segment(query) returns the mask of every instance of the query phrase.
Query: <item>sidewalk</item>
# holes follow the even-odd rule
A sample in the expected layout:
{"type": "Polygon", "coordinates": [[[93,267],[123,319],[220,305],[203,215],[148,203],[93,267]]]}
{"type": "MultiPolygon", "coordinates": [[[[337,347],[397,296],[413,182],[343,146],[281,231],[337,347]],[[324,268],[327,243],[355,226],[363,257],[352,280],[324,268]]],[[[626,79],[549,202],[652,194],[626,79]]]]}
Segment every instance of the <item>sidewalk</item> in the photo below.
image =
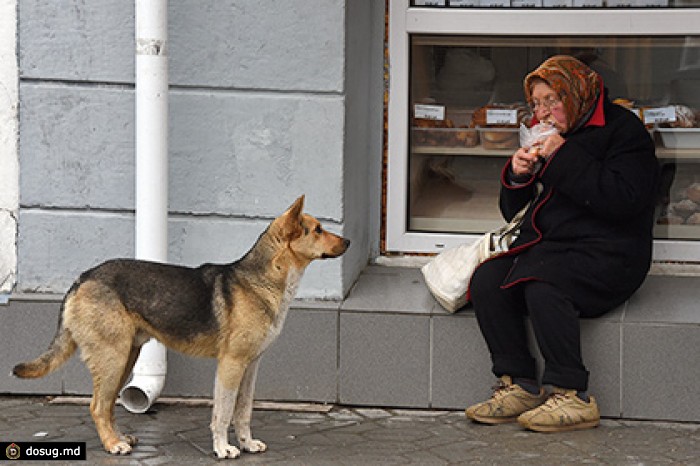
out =
{"type": "MultiPolygon", "coordinates": [[[[611,465],[700,465],[700,424],[691,424],[604,420],[597,429],[561,434],[538,434],[525,431],[515,425],[493,427],[471,424],[460,411],[422,411],[367,408],[326,407],[310,412],[255,409],[253,416],[253,434],[268,444],[268,452],[256,455],[245,453],[237,460],[218,461],[213,457],[209,427],[211,408],[203,405],[156,404],[148,414],[131,414],[118,406],[116,412],[117,421],[122,430],[136,435],[140,441],[130,456],[111,456],[102,450],[86,405],[68,404],[50,404],[42,397],[0,396],[0,442],[47,441],[87,442],[87,461],[80,463],[94,465],[236,464],[293,465],[427,465],[472,464],[503,465],[507,464],[548,465],[600,464],[611,465]]],[[[56,465],[76,464],[62,461],[20,463],[56,465]]],[[[6,457],[0,452],[0,461],[6,457]]]]}

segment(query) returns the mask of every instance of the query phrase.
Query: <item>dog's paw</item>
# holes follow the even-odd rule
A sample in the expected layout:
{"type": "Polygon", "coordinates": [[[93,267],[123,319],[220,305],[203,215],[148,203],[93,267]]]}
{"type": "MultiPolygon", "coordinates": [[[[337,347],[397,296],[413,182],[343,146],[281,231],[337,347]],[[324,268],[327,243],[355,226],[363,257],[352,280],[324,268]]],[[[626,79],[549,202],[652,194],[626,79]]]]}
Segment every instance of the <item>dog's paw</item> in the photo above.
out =
{"type": "Polygon", "coordinates": [[[126,442],[128,445],[133,446],[137,444],[138,442],[138,438],[132,435],[126,434],[122,434],[121,437],[122,441],[126,442]]]}
{"type": "Polygon", "coordinates": [[[131,453],[132,449],[131,445],[129,443],[120,440],[120,441],[114,443],[106,448],[108,452],[114,455],[125,455],[131,453]]]}
{"type": "Polygon", "coordinates": [[[230,458],[233,459],[240,457],[240,451],[237,447],[230,445],[226,443],[222,443],[222,444],[214,446],[215,455],[220,459],[230,458]]]}
{"type": "Polygon", "coordinates": [[[265,443],[259,440],[253,439],[241,442],[241,446],[244,450],[248,452],[253,453],[263,452],[267,450],[267,447],[265,443]]]}

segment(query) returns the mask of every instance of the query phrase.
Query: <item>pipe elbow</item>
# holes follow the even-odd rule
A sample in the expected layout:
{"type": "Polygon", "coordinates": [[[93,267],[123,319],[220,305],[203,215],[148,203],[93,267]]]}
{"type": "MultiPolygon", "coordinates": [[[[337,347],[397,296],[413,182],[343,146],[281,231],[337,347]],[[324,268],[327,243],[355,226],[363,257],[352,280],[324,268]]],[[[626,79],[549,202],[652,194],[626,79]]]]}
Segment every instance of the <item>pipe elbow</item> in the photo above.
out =
{"type": "Polygon", "coordinates": [[[149,340],[143,347],[140,355],[134,367],[132,380],[120,392],[120,400],[125,409],[133,413],[140,414],[145,413],[160,395],[164,386],[167,369],[167,351],[165,346],[155,340],[149,340]]]}

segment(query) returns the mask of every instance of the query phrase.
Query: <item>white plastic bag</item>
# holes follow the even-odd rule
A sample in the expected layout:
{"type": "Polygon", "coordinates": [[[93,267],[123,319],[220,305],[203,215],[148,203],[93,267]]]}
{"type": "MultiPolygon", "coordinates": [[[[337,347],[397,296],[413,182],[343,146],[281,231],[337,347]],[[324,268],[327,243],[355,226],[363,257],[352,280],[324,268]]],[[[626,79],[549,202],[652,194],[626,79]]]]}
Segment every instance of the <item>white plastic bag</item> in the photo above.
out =
{"type": "Polygon", "coordinates": [[[520,146],[524,148],[532,148],[538,144],[543,142],[548,136],[558,133],[557,127],[548,122],[540,122],[530,128],[521,123],[519,131],[520,146]]]}
{"type": "Polygon", "coordinates": [[[483,252],[488,250],[488,238],[484,235],[476,241],[470,244],[463,244],[444,251],[423,266],[421,270],[428,288],[434,297],[446,311],[453,313],[462,307],[466,305],[468,286],[475,269],[488,256],[483,252]]]}
{"type": "Polygon", "coordinates": [[[497,254],[506,252],[517,236],[520,225],[529,204],[528,204],[508,223],[483,235],[473,243],[460,245],[444,251],[423,266],[421,270],[428,289],[446,311],[453,313],[467,304],[467,294],[472,275],[476,269],[481,263],[497,254]]]}

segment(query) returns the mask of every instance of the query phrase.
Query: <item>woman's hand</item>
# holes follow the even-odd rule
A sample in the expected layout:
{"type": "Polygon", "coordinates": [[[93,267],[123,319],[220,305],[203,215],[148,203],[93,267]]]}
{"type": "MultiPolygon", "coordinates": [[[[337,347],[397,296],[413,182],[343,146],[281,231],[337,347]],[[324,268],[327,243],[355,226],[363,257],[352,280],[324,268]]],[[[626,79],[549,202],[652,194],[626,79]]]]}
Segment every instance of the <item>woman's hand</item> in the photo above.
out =
{"type": "Polygon", "coordinates": [[[566,140],[558,133],[549,136],[543,141],[537,143],[530,148],[520,148],[512,157],[511,166],[512,170],[515,175],[532,175],[539,167],[537,162],[542,158],[548,158],[560,148],[566,140]]]}
{"type": "Polygon", "coordinates": [[[547,137],[542,143],[537,145],[538,151],[538,155],[547,159],[554,153],[563,145],[566,140],[558,133],[556,133],[547,137]]]}
{"type": "Polygon", "coordinates": [[[534,173],[534,169],[538,158],[538,149],[534,147],[531,151],[526,148],[521,148],[513,154],[511,162],[511,169],[515,175],[530,175],[534,173]]]}

